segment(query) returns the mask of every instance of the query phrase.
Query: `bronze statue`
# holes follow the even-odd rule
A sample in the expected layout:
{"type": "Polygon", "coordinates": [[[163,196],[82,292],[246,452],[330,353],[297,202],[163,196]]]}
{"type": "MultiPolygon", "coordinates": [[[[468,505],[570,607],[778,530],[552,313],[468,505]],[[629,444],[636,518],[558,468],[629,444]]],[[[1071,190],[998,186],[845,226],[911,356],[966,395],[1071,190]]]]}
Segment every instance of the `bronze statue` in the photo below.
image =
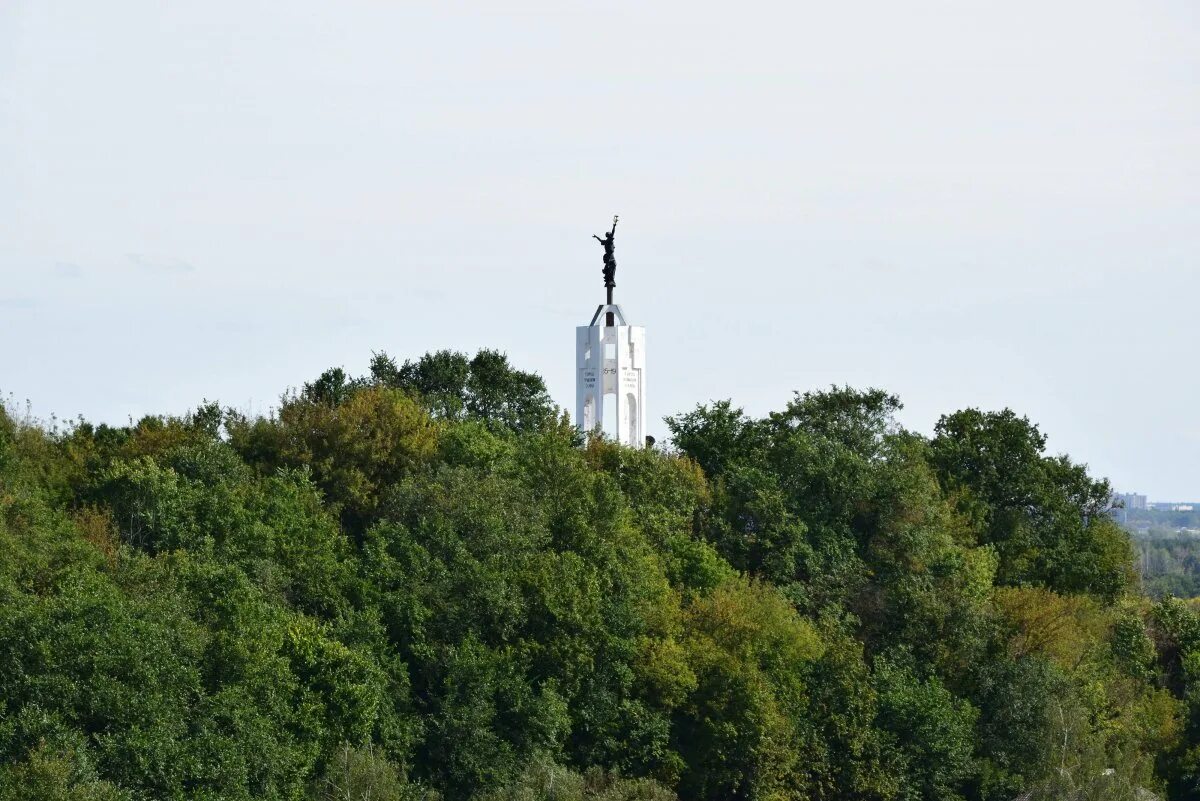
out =
{"type": "Polygon", "coordinates": [[[615,280],[616,264],[614,252],[615,247],[614,238],[618,217],[614,215],[612,229],[602,238],[596,234],[592,236],[604,246],[603,272],[608,298],[608,303],[612,305],[612,291],[615,286],[615,280]]]}

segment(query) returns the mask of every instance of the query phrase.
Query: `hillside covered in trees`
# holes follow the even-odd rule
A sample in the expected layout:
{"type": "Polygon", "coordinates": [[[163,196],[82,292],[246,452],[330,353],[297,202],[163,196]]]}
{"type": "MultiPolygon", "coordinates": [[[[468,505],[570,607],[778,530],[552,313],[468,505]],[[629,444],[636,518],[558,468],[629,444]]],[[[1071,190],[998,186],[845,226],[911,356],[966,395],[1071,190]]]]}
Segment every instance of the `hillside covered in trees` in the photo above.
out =
{"type": "Polygon", "coordinates": [[[1200,536],[1189,533],[1182,534],[1174,531],[1152,531],[1145,534],[1132,534],[1137,563],[1142,580],[1143,592],[1153,598],[1172,596],[1183,598],[1200,598],[1200,536]]]}
{"type": "Polygon", "coordinates": [[[472,358],[443,351],[403,365],[379,354],[361,379],[333,370],[285,397],[272,417],[252,418],[205,403],[184,418],[148,417],[126,428],[78,422],[61,430],[0,412],[0,800],[365,799],[685,801],[1124,799],[1200,798],[1200,615],[1183,601],[1146,599],[1137,584],[1129,538],[1106,514],[1110,488],[1065,457],[1048,455],[1037,426],[1009,411],[947,413],[929,439],[896,424],[897,398],[844,388],[799,395],[761,420],[720,401],[669,417],[672,449],[634,450],[577,434],[550,401],[542,381],[487,350],[472,358]]]}

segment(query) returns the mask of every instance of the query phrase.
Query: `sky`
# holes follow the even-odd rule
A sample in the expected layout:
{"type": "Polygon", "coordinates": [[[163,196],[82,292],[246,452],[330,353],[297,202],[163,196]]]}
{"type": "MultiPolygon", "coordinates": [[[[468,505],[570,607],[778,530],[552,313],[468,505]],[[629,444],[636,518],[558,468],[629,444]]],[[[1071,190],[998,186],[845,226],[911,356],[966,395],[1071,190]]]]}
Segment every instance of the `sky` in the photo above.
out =
{"type": "Polygon", "coordinates": [[[364,373],[373,350],[408,359],[434,349],[502,349],[518,367],[541,373],[558,403],[574,408],[574,333],[603,299],[599,234],[618,212],[616,298],[632,322],[647,327],[649,433],[665,435],[661,417],[726,397],[756,416],[784,406],[794,393],[840,385],[887,388],[903,400],[902,425],[930,434],[940,415],[962,408],[1013,409],[1040,424],[1054,453],[1067,453],[1121,489],[1163,500],[1200,500],[1200,12],[1195,0],[962,2],[507,3],[5,0],[0,5],[0,393],[39,416],[123,423],[147,413],[182,413],[205,399],[265,414],[285,391],[336,365],[364,373]]]}

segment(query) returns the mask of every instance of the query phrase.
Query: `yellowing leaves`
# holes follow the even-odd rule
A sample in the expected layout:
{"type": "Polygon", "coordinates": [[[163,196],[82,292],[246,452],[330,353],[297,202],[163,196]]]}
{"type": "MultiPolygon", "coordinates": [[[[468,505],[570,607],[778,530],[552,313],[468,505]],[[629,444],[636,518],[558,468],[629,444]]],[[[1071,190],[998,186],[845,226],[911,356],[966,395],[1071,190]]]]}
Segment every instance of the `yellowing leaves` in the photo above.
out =
{"type": "Polygon", "coordinates": [[[384,491],[433,457],[438,444],[438,428],[425,409],[403,392],[383,387],[358,389],[337,406],[302,397],[289,399],[280,411],[278,421],[235,424],[231,426],[231,442],[249,459],[263,452],[274,466],[308,467],[327,498],[360,521],[375,511],[384,491]]]}
{"type": "Polygon", "coordinates": [[[703,641],[730,653],[740,660],[763,666],[793,665],[818,659],[823,652],[823,646],[814,626],[807,620],[799,616],[793,607],[771,585],[740,578],[720,584],[713,592],[694,601],[686,613],[686,625],[693,640],[703,641]]]}
{"type": "Polygon", "coordinates": [[[1075,595],[1061,595],[1046,589],[1034,587],[1001,587],[996,589],[993,597],[996,607],[1002,618],[1011,629],[1009,644],[1010,652],[1015,659],[1030,655],[1042,656],[1068,671],[1073,670],[1082,662],[1089,649],[1104,638],[1108,623],[1096,602],[1087,596],[1075,595]]]}

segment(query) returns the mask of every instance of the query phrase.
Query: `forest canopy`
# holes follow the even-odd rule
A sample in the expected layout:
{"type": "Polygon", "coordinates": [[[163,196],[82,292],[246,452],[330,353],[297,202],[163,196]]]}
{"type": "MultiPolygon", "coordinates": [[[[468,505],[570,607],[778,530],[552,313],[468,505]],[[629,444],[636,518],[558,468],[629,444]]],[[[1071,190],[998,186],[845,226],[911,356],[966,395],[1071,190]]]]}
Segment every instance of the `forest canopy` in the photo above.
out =
{"type": "Polygon", "coordinates": [[[377,353],[364,377],[332,369],[285,396],[271,415],[254,417],[206,401],[184,416],[149,416],[129,425],[45,425],[13,410],[0,411],[0,800],[371,799],[669,801],[1129,799],[1200,797],[1200,615],[1188,602],[1143,596],[1128,536],[1107,515],[1111,488],[1065,456],[1049,454],[1039,427],[1010,410],[948,412],[928,438],[898,424],[899,399],[883,391],[839,387],[797,394],[768,416],[752,417],[725,400],[669,416],[670,447],[636,450],[578,433],[553,403],[542,380],[490,350],[471,356],[443,350],[403,364],[377,353]]]}

